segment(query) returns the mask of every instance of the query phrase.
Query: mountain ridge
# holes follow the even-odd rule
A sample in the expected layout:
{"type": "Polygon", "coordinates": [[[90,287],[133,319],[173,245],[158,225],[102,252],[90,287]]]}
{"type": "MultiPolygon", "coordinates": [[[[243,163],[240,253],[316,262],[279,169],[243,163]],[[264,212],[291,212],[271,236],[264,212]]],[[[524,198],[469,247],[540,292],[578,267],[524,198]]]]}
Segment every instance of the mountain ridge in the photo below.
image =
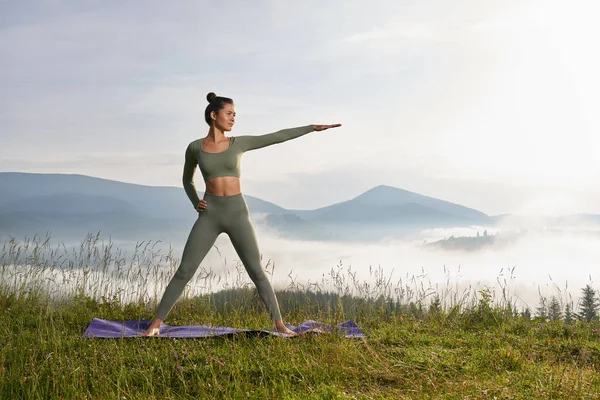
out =
{"type": "MultiPolygon", "coordinates": [[[[129,183],[77,174],[43,174],[19,172],[0,172],[0,234],[42,233],[48,230],[76,232],[94,232],[101,228],[115,235],[126,232],[131,236],[156,233],[160,238],[175,232],[186,235],[197,214],[182,188],[169,186],[152,186],[129,183]]],[[[309,240],[377,240],[387,236],[399,237],[431,228],[469,226],[492,226],[512,215],[491,216],[469,207],[387,185],[378,185],[350,199],[312,210],[300,210],[286,209],[276,204],[248,195],[244,195],[251,214],[266,214],[266,218],[255,218],[256,224],[290,238],[309,240]]],[[[558,217],[557,222],[568,223],[582,219],[589,223],[600,223],[600,216],[591,214],[587,216],[558,217]]]]}

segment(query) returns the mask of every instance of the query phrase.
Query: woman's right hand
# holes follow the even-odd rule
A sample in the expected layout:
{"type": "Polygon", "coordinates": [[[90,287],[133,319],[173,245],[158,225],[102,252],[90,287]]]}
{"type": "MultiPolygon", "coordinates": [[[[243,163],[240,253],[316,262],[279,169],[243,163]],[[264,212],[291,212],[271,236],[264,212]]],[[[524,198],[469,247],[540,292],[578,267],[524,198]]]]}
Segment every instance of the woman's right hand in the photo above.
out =
{"type": "Polygon", "coordinates": [[[313,125],[313,129],[316,131],[321,131],[326,130],[332,128],[340,127],[342,125],[338,123],[339,124],[321,125],[313,125]]]}
{"type": "Polygon", "coordinates": [[[199,212],[205,211],[203,210],[206,209],[207,205],[206,201],[203,198],[198,204],[196,207],[196,210],[199,212]]]}

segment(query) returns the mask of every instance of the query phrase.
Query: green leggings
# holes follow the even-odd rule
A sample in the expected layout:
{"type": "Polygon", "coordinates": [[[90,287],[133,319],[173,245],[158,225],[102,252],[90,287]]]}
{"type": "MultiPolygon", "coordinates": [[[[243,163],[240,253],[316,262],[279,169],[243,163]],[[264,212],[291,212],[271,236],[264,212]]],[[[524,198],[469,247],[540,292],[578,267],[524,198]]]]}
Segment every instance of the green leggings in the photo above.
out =
{"type": "Polygon", "coordinates": [[[235,249],[251,279],[257,287],[259,295],[269,311],[270,317],[275,321],[281,320],[279,306],[274,291],[261,266],[260,255],[253,227],[249,217],[248,207],[242,194],[230,196],[217,196],[206,192],[203,197],[207,204],[206,210],[200,212],[197,220],[192,228],[184,249],[180,265],[167,287],[157,309],[156,317],[164,320],[171,309],[180,296],[185,286],[193,276],[202,261],[215,242],[217,237],[221,233],[227,233],[235,249]]]}

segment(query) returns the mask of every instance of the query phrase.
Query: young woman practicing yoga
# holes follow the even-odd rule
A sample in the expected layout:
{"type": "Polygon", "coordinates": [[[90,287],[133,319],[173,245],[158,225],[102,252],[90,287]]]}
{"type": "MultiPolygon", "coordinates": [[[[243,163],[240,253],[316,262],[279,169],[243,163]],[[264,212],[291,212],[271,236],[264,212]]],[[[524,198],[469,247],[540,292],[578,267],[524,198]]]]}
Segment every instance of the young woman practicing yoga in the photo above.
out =
{"type": "Polygon", "coordinates": [[[212,91],[206,96],[209,103],[205,111],[205,119],[210,128],[206,137],[192,141],[186,149],[183,173],[183,185],[187,195],[199,214],[186,242],[179,267],[168,285],[158,306],[155,316],[142,336],[153,336],[159,334],[159,327],[183,291],[184,287],[192,277],[221,232],[227,233],[235,249],[275,324],[276,331],[284,333],[295,334],[284,325],[274,291],[261,266],[259,249],[245,200],[241,192],[240,175],[240,161],[243,153],[299,137],[313,131],[320,131],[341,126],[341,124],[325,125],[313,125],[281,130],[273,133],[257,136],[248,136],[226,137],[224,133],[232,130],[236,115],[233,101],[229,98],[216,96],[212,91]],[[202,201],[198,196],[193,179],[196,166],[200,168],[206,187],[202,201]]]}

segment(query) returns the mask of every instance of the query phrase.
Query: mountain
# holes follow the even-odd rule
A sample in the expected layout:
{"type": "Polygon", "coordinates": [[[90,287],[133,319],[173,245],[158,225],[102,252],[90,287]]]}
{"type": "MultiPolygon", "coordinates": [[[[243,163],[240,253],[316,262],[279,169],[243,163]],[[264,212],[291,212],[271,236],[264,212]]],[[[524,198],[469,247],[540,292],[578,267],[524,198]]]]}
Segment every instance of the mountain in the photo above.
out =
{"type": "MultiPolygon", "coordinates": [[[[49,230],[54,237],[77,240],[89,233],[101,232],[125,240],[165,240],[184,241],[197,214],[182,188],[170,187],[157,187],[126,183],[81,175],[19,173],[0,173],[0,236],[45,235],[49,230]]],[[[253,212],[277,215],[286,211],[275,204],[250,196],[245,196],[249,207],[253,212]]],[[[200,199],[203,193],[199,192],[200,199]]]]}
{"type": "MultiPolygon", "coordinates": [[[[152,217],[159,215],[164,218],[186,218],[193,217],[196,212],[193,206],[186,196],[182,188],[148,186],[121,182],[82,175],[58,174],[42,174],[10,172],[0,173],[0,214],[4,210],[10,211],[16,202],[30,204],[29,211],[38,210],[39,205],[44,196],[52,196],[68,194],[83,194],[89,196],[102,196],[106,199],[111,198],[133,206],[136,212],[141,215],[152,217]]],[[[272,203],[250,196],[245,196],[249,207],[253,212],[268,213],[283,213],[284,209],[272,203]]],[[[201,199],[204,192],[198,192],[201,199]]],[[[79,202],[72,201],[66,203],[75,204],[79,202]]],[[[51,207],[48,211],[55,211],[51,207]]]]}
{"type": "Polygon", "coordinates": [[[308,221],[318,221],[325,224],[356,225],[398,226],[418,228],[448,226],[455,226],[490,223],[490,217],[476,210],[452,203],[396,188],[384,185],[380,185],[350,200],[314,210],[295,210],[289,211],[308,221]]]}
{"type": "Polygon", "coordinates": [[[136,207],[132,204],[116,198],[102,195],[91,195],[80,193],[70,193],[66,192],[46,195],[32,196],[21,198],[0,205],[2,212],[16,213],[33,211],[46,214],[78,214],[85,213],[96,214],[108,212],[122,213],[124,214],[136,212],[136,207]]]}
{"type": "MultiPolygon", "coordinates": [[[[0,235],[11,235],[15,236],[51,233],[55,236],[79,239],[89,233],[101,232],[125,240],[162,240],[184,242],[197,214],[182,188],[146,186],[80,175],[15,173],[0,173],[0,235]]],[[[381,184],[352,199],[313,210],[290,210],[252,196],[245,197],[255,225],[285,237],[308,240],[338,240],[369,241],[389,237],[399,237],[415,233],[427,228],[479,225],[490,226],[513,216],[494,217],[464,206],[381,184]]],[[[600,223],[600,215],[565,216],[556,223],[600,223]]]]}
{"type": "Polygon", "coordinates": [[[366,208],[376,208],[381,212],[412,204],[420,207],[409,209],[406,211],[433,210],[447,215],[474,220],[479,219],[487,219],[488,216],[476,210],[452,203],[400,189],[384,185],[379,185],[358,196],[351,200],[319,209],[314,211],[315,218],[335,218],[335,215],[343,213],[345,218],[352,218],[358,215],[355,211],[360,209],[364,212],[366,208]]]}

